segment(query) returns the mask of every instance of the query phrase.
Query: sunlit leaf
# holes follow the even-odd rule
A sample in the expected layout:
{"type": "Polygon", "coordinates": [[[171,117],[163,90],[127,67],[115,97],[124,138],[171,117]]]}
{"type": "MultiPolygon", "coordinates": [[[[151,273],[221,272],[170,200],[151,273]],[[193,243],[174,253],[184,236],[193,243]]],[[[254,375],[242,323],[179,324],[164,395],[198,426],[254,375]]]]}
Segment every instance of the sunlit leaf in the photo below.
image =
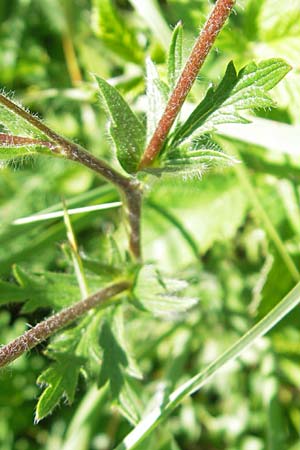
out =
{"type": "Polygon", "coordinates": [[[171,89],[173,89],[182,69],[182,62],[183,54],[182,56],[183,48],[183,27],[180,21],[176,26],[173,31],[172,38],[169,51],[168,60],[168,82],[171,89]]]}
{"type": "Polygon", "coordinates": [[[187,284],[185,281],[166,278],[162,278],[159,272],[152,266],[144,266],[140,271],[134,289],[134,295],[137,301],[137,305],[143,309],[152,313],[158,316],[175,317],[180,313],[187,311],[197,304],[198,300],[194,298],[188,297],[181,295],[182,291],[187,288],[187,284]]]}
{"type": "Polygon", "coordinates": [[[143,126],[132,111],[129,106],[116,89],[100,77],[96,76],[96,79],[98,83],[101,103],[107,114],[110,120],[110,128],[109,130],[116,146],[118,160],[124,169],[130,173],[136,171],[143,149],[145,138],[145,131],[143,126]]]}
{"type": "Polygon", "coordinates": [[[249,64],[237,73],[234,65],[231,61],[227,67],[225,75],[217,88],[211,87],[202,101],[196,108],[185,122],[175,133],[173,141],[183,141],[196,131],[203,132],[215,129],[218,124],[235,122],[240,123],[247,123],[247,120],[240,115],[239,111],[256,108],[265,108],[275,105],[267,92],[275,86],[290,70],[290,66],[281,59],[269,59],[258,64],[254,63],[249,64]]]}

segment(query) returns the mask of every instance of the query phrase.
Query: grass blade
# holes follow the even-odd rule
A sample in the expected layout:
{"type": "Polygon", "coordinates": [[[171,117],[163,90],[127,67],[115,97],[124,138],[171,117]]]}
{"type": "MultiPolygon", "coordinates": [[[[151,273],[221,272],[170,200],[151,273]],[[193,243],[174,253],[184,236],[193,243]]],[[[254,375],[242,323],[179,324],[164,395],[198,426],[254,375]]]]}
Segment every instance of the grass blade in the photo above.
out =
{"type": "Polygon", "coordinates": [[[241,354],[269,331],[282,319],[300,303],[300,282],[287,294],[287,296],[279,303],[260,321],[256,324],[234,344],[204,370],[196,375],[180,386],[167,397],[163,405],[154,409],[142,419],[140,423],[134,428],[116,448],[115,450],[129,450],[133,449],[149,435],[160,423],[166,419],[169,415],[186,397],[191,395],[207,384],[209,380],[228,364],[238,358],[241,354]]]}

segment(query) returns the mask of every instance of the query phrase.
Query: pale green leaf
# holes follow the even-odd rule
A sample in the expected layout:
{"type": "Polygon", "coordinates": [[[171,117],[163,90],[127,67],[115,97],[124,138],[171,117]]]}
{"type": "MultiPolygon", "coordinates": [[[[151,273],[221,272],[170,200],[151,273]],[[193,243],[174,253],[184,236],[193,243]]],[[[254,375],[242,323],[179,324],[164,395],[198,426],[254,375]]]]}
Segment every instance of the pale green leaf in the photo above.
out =
{"type": "Polygon", "coordinates": [[[38,154],[50,154],[49,150],[46,147],[30,145],[31,146],[21,147],[0,146],[0,161],[8,161],[13,160],[17,158],[24,158],[32,156],[38,154]]]}
{"type": "Polygon", "coordinates": [[[158,316],[175,317],[179,314],[187,311],[197,304],[198,300],[194,298],[182,296],[180,292],[187,288],[188,285],[185,281],[181,280],[162,278],[159,272],[152,266],[144,266],[139,272],[133,292],[137,302],[137,306],[158,316]]]}
{"type": "Polygon", "coordinates": [[[173,89],[182,69],[183,47],[183,27],[180,21],[176,26],[173,31],[168,57],[168,82],[171,89],[173,89]]]}
{"type": "Polygon", "coordinates": [[[143,126],[132,111],[126,102],[116,89],[100,77],[96,76],[96,79],[98,83],[101,102],[104,109],[105,109],[110,120],[110,132],[116,147],[118,160],[122,166],[127,172],[131,173],[136,171],[142,153],[145,140],[145,131],[143,126]]]}
{"type": "MultiPolygon", "coordinates": [[[[7,106],[1,99],[5,100],[5,98],[10,99],[2,93],[0,93],[0,124],[4,129],[4,131],[8,131],[10,134],[18,136],[26,136],[39,139],[46,141],[49,141],[48,137],[29,122],[7,106]]],[[[14,98],[13,102],[18,106],[22,108],[14,98]]]]}
{"type": "Polygon", "coordinates": [[[182,384],[169,395],[165,397],[163,405],[155,408],[143,417],[139,424],[129,433],[114,450],[133,450],[160,424],[188,397],[200,390],[204,386],[218,373],[228,365],[238,358],[243,352],[255,343],[263,336],[269,332],[283,318],[292,310],[299,305],[300,299],[300,284],[298,283],[279,304],[270,311],[262,320],[257,323],[237,341],[203,370],[182,384]]]}
{"type": "Polygon", "coordinates": [[[149,140],[152,136],[163,113],[166,104],[167,98],[162,86],[160,78],[156,68],[154,64],[149,57],[146,62],[147,97],[147,139],[149,140]]]}
{"type": "Polygon", "coordinates": [[[139,64],[143,61],[144,56],[133,28],[128,25],[126,20],[125,20],[119,15],[117,10],[112,1],[113,0],[93,0],[93,27],[96,33],[106,46],[108,48],[120,57],[125,60],[139,64]]]}
{"type": "Polygon", "coordinates": [[[208,149],[191,151],[186,149],[178,149],[178,150],[168,153],[167,158],[162,161],[160,170],[163,172],[168,172],[185,176],[190,178],[197,177],[201,177],[208,169],[217,168],[223,168],[227,166],[231,166],[239,161],[222,152],[208,149]]]}

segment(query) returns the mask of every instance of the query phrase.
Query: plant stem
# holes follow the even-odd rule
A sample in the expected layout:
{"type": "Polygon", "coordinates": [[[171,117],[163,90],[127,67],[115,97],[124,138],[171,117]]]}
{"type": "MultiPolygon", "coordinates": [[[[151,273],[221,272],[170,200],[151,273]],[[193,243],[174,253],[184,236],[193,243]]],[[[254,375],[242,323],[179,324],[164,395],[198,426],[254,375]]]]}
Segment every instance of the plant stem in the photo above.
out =
{"type": "Polygon", "coordinates": [[[111,299],[117,295],[127,290],[131,287],[131,283],[128,281],[121,281],[111,285],[63,310],[41,322],[8,344],[0,348],[0,368],[10,363],[26,352],[33,348],[61,329],[68,325],[80,317],[93,308],[101,306],[103,307],[111,305],[111,299]]]}
{"type": "Polygon", "coordinates": [[[93,156],[80,146],[61,136],[47,126],[34,116],[10,100],[2,94],[0,94],[0,103],[17,115],[21,117],[40,131],[52,141],[58,145],[52,147],[53,153],[60,154],[68,159],[80,162],[95,171],[107,180],[111,182],[121,189],[127,188],[130,183],[130,179],[120,174],[112,168],[105,162],[93,156]]]}
{"type": "Polygon", "coordinates": [[[159,153],[176,118],[191,88],[197,77],[198,73],[206,58],[218,34],[222,28],[234,5],[235,0],[218,0],[215,5],[196,42],[180,77],[172,93],[165,110],[149,143],[140,162],[139,169],[142,169],[151,165],[151,164],[159,153]]]}
{"type": "Polygon", "coordinates": [[[55,153],[65,157],[67,159],[80,163],[112,183],[124,194],[126,202],[128,219],[130,226],[129,246],[133,257],[139,261],[141,260],[140,237],[140,220],[142,197],[142,192],[140,183],[135,178],[124,176],[115,170],[103,160],[97,158],[88,152],[81,146],[72,142],[56,133],[35,117],[0,93],[0,103],[17,115],[21,117],[39,130],[53,142],[38,140],[34,142],[34,139],[30,138],[15,136],[11,136],[4,134],[0,134],[0,142],[19,144],[38,143],[49,148],[55,153]]]}

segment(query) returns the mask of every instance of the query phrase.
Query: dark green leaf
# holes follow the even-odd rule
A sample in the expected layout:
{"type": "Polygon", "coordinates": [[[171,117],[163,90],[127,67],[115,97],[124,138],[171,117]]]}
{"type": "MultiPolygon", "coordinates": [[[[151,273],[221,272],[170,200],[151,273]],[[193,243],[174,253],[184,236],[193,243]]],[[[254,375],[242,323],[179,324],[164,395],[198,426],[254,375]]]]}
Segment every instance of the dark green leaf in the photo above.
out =
{"type": "Polygon", "coordinates": [[[116,399],[120,393],[124,383],[124,370],[128,365],[128,360],[126,354],[118,342],[111,329],[110,324],[106,321],[104,321],[100,336],[100,344],[103,350],[103,358],[98,381],[98,386],[100,387],[109,381],[111,393],[113,398],[116,399]]]}
{"type": "MultiPolygon", "coordinates": [[[[39,274],[30,274],[20,267],[16,266],[14,270],[15,277],[21,286],[19,294],[19,301],[27,301],[23,308],[23,312],[31,312],[38,308],[45,308],[50,307],[56,309],[60,309],[80,300],[81,296],[77,280],[75,275],[62,273],[46,272],[39,274]]],[[[93,292],[100,288],[100,281],[98,277],[88,276],[87,280],[93,292]]]]}
{"type": "Polygon", "coordinates": [[[96,79],[98,83],[101,101],[102,105],[106,111],[110,121],[110,133],[116,146],[118,159],[123,168],[129,173],[136,172],[138,165],[145,141],[145,131],[143,126],[132,111],[126,102],[116,89],[100,77],[96,76],[96,79]]]}
{"type": "Polygon", "coordinates": [[[80,370],[84,362],[83,358],[72,355],[74,354],[64,353],[62,354],[55,354],[56,362],[43,372],[39,377],[37,381],[38,384],[47,386],[40,398],[37,405],[35,418],[35,422],[38,422],[51,413],[53,409],[56,407],[61,399],[64,395],[70,404],[74,399],[76,387],[80,370]]]}
{"type": "Polygon", "coordinates": [[[218,124],[235,122],[240,123],[245,123],[248,121],[239,115],[238,111],[256,108],[264,108],[273,106],[273,102],[266,92],[271,89],[289,72],[290,66],[281,59],[269,59],[258,64],[251,63],[245,67],[237,74],[234,64],[230,61],[223,79],[216,89],[212,87],[209,89],[205,97],[192,113],[184,124],[176,130],[173,141],[183,141],[191,135],[197,130],[202,133],[206,131],[213,130],[218,124]]]}

